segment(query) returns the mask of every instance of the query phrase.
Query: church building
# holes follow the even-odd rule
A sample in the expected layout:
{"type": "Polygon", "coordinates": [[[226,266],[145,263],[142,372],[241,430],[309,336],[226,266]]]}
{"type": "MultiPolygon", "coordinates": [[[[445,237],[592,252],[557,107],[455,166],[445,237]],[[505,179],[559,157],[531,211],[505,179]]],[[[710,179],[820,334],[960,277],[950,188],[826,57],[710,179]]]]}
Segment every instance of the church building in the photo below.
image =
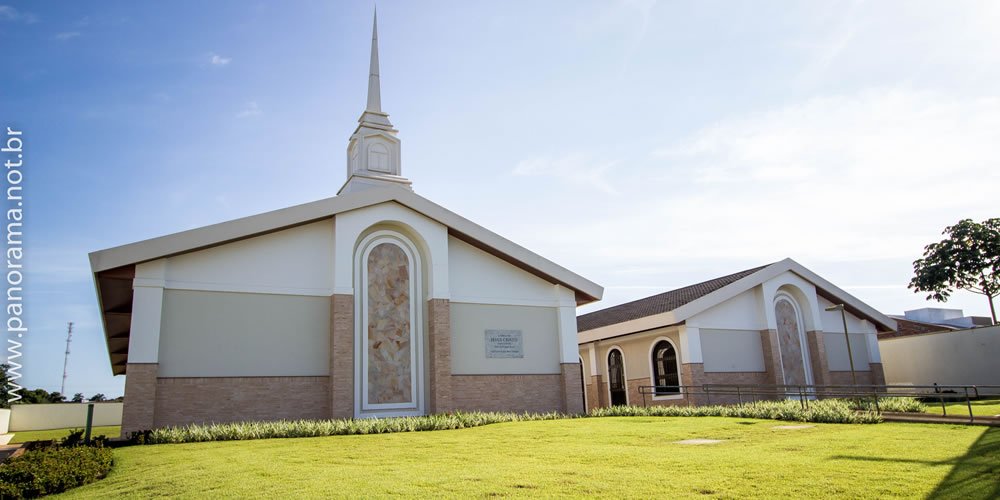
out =
{"type": "Polygon", "coordinates": [[[578,354],[576,307],[602,298],[602,287],[418,195],[401,170],[400,138],[381,105],[377,29],[373,26],[367,105],[346,147],[347,180],[335,197],[90,253],[90,259],[113,373],[126,375],[122,433],[190,423],[288,419],[355,418],[418,415],[455,411],[582,412],[583,401],[578,354]]]}

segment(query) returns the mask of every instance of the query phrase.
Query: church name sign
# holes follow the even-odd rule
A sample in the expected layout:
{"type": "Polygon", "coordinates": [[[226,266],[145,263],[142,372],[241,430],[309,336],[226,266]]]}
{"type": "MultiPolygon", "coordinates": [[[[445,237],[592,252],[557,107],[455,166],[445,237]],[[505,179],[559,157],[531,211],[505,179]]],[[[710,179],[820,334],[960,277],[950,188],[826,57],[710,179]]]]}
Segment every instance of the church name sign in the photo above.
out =
{"type": "Polygon", "coordinates": [[[485,330],[485,349],[487,358],[523,358],[523,343],[521,330],[485,330]]]}

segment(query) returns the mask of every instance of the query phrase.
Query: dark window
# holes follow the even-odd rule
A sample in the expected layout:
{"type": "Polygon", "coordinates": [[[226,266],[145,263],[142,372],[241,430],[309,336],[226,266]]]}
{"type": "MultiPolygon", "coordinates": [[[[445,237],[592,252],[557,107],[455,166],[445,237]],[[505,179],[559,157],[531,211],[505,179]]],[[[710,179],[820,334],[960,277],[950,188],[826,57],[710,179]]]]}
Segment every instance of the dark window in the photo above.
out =
{"type": "Polygon", "coordinates": [[[661,395],[676,394],[680,393],[677,354],[674,348],[669,342],[663,340],[656,343],[652,355],[653,371],[655,390],[655,395],[661,395]]]}
{"type": "Polygon", "coordinates": [[[624,374],[624,366],[622,352],[614,348],[609,354],[608,360],[609,374],[609,388],[612,406],[627,405],[626,384],[624,374]]]}

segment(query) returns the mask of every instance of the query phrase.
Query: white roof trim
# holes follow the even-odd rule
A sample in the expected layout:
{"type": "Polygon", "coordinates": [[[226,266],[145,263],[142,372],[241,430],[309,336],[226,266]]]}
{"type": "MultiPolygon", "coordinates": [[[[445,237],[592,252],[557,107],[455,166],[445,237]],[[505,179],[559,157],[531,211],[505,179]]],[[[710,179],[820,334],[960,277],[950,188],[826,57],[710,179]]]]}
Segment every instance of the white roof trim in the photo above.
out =
{"type": "Polygon", "coordinates": [[[658,314],[606,326],[579,333],[579,343],[585,343],[676,324],[686,320],[693,316],[757,286],[787,271],[795,273],[825,292],[835,297],[848,306],[856,309],[876,322],[892,330],[897,329],[895,321],[791,259],[786,258],[673,310],[658,314]]]}
{"type": "Polygon", "coordinates": [[[390,201],[396,202],[443,224],[540,273],[547,275],[588,298],[599,300],[603,294],[602,287],[456,214],[406,189],[391,185],[337,196],[313,202],[220,223],[89,253],[91,268],[94,273],[206,248],[331,217],[343,212],[390,201]]]}

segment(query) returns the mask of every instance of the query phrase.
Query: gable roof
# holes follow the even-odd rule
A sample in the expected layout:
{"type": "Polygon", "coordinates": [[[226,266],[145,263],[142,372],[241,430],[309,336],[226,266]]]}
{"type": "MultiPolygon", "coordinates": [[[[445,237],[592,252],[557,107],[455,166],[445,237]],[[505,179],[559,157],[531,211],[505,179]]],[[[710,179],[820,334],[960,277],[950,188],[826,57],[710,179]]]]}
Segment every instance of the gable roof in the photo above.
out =
{"type": "Polygon", "coordinates": [[[586,331],[601,327],[671,311],[767,267],[765,265],[709,280],[605,309],[582,315],[577,318],[577,324],[578,332],[586,331]]]}
{"type": "Polygon", "coordinates": [[[603,294],[603,287],[442,207],[405,188],[390,185],[350,193],[312,202],[89,253],[113,374],[123,374],[127,363],[134,271],[137,264],[209,248],[334,217],[339,213],[388,202],[398,203],[447,227],[448,234],[549,282],[564,286],[574,291],[577,304],[584,304],[599,300],[603,294]]]}
{"type": "Polygon", "coordinates": [[[695,315],[757,286],[785,272],[791,272],[812,283],[816,288],[817,295],[835,303],[843,303],[847,312],[874,322],[878,331],[891,331],[896,329],[895,321],[791,259],[787,258],[781,261],[736,273],[580,316],[578,322],[579,342],[586,342],[680,323],[695,315]]]}

